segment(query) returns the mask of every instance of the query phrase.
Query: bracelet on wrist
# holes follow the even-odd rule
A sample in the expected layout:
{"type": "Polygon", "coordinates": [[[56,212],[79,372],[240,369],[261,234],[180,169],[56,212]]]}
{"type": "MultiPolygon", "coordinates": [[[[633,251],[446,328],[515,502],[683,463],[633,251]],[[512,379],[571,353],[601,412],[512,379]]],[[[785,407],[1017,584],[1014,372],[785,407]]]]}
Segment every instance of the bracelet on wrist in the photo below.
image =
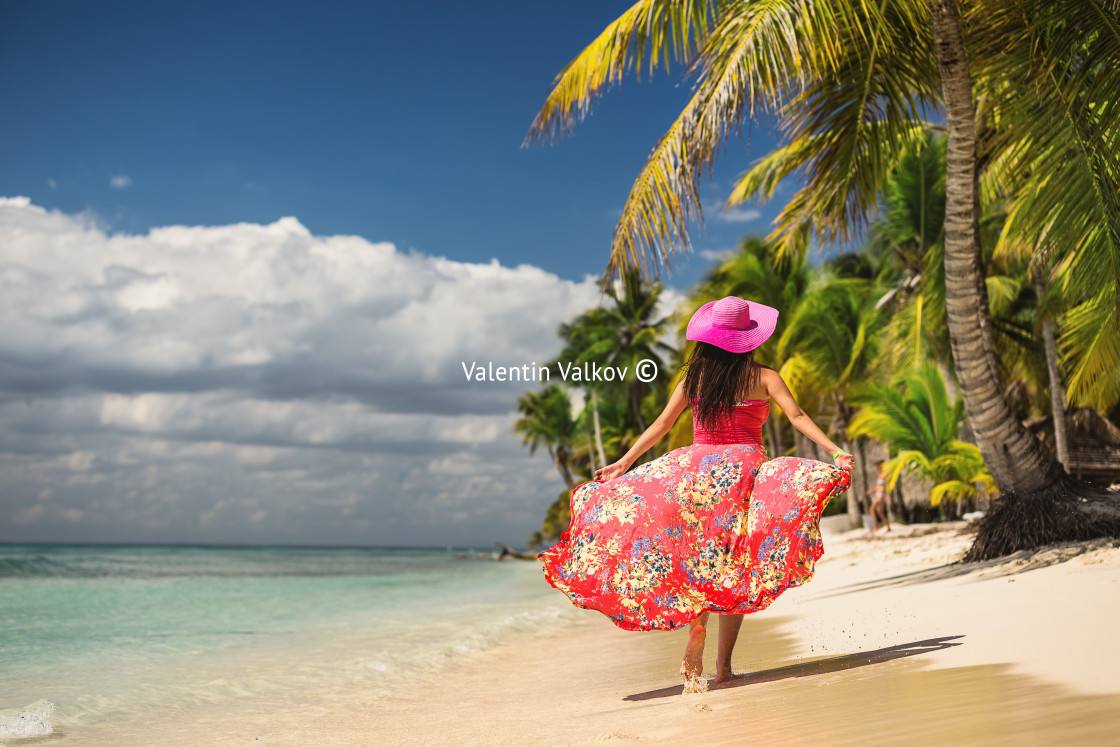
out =
{"type": "Polygon", "coordinates": [[[848,455],[849,453],[842,449],[838,449],[835,453],[831,454],[834,461],[842,455],[848,455]]]}

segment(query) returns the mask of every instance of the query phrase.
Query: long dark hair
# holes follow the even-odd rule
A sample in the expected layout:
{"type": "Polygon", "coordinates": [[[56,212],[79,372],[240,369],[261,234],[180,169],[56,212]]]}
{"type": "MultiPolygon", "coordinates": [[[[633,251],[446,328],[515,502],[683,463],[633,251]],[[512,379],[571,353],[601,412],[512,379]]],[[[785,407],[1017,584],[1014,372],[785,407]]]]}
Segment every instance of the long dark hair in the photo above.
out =
{"type": "Polygon", "coordinates": [[[748,394],[759,382],[761,366],[754,361],[753,352],[734,353],[705,342],[697,341],[685,365],[684,389],[697,419],[704,428],[712,430],[721,419],[729,417],[741,394],[748,394]]]}

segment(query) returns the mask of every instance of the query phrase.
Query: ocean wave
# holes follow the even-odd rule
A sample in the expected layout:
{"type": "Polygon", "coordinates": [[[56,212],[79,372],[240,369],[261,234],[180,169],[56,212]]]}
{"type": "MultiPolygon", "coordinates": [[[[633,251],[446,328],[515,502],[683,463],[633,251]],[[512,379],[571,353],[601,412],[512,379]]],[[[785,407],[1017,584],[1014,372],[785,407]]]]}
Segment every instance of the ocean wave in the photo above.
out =
{"type": "Polygon", "coordinates": [[[435,674],[445,668],[507,643],[513,636],[549,630],[555,626],[576,619],[576,611],[549,604],[548,606],[486,615],[462,621],[458,629],[450,633],[445,626],[428,626],[433,637],[423,640],[409,640],[406,645],[402,640],[393,650],[383,649],[376,655],[359,657],[352,664],[366,676],[375,679],[390,678],[404,674],[411,675],[435,674]]]}
{"type": "Polygon", "coordinates": [[[438,569],[490,564],[487,559],[441,552],[373,548],[367,549],[330,548],[199,548],[166,546],[93,548],[72,546],[46,550],[32,546],[0,546],[0,578],[233,578],[244,577],[267,578],[312,578],[374,576],[404,576],[438,569]]]}

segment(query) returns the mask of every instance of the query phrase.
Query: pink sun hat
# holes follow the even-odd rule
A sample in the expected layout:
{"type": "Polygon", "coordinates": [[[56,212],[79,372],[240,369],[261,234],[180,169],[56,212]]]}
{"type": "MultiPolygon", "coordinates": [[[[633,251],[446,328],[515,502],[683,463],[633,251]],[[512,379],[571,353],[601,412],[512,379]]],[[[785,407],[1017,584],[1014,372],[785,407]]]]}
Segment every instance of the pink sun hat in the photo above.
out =
{"type": "Polygon", "coordinates": [[[745,300],[735,296],[729,296],[706,304],[694,313],[687,326],[686,339],[710,343],[731,352],[740,353],[752,350],[766,341],[774,332],[779,313],[777,309],[758,303],[745,300]]]}

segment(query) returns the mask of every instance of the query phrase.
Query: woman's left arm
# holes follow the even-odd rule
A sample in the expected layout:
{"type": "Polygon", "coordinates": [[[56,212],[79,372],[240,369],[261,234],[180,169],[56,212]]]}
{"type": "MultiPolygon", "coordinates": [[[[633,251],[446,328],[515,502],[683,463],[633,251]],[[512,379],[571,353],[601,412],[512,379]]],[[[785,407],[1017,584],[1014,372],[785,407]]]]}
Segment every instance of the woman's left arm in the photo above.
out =
{"type": "Polygon", "coordinates": [[[628,452],[616,462],[596,471],[594,477],[596,481],[609,481],[624,474],[638,457],[642,455],[668,432],[687,404],[683,378],[672,393],[664,410],[637,440],[628,452]]]}

